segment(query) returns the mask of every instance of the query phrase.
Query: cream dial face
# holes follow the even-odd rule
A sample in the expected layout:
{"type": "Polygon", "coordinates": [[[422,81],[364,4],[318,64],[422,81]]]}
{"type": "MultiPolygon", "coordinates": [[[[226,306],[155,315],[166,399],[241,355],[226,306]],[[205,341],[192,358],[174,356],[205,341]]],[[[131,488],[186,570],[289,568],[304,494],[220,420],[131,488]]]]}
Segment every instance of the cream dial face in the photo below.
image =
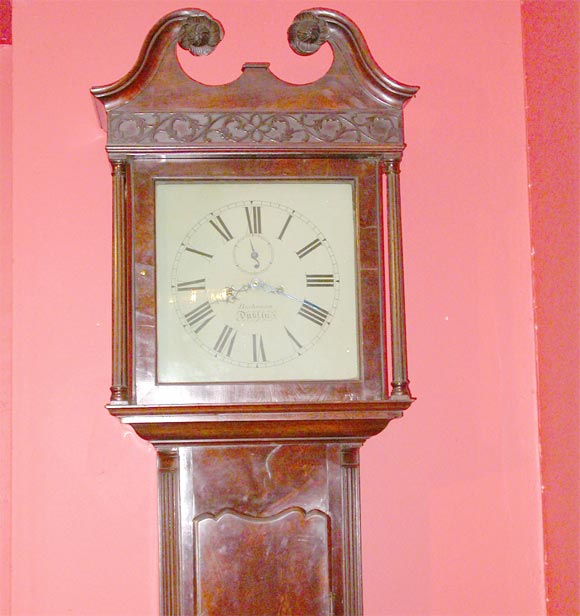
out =
{"type": "Polygon", "coordinates": [[[353,186],[352,182],[226,182],[174,181],[157,180],[156,185],[156,234],[158,381],[162,383],[236,382],[302,380],[347,380],[359,377],[357,288],[355,272],[355,240],[353,186]]]}

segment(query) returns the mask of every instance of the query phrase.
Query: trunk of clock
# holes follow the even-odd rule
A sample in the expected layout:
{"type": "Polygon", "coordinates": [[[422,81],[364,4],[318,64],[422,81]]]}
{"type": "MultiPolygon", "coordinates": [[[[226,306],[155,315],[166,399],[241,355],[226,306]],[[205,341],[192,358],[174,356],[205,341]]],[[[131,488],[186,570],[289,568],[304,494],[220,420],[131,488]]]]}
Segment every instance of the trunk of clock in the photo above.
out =
{"type": "Polygon", "coordinates": [[[316,441],[300,443],[210,444],[175,446],[158,446],[161,573],[161,612],[163,616],[357,616],[362,614],[358,443],[316,441]]]}

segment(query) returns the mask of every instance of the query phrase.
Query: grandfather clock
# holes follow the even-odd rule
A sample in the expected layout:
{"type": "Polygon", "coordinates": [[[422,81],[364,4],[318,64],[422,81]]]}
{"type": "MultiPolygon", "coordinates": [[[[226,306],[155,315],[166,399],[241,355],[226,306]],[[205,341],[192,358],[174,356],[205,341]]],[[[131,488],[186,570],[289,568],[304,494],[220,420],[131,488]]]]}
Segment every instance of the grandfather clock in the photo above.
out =
{"type": "Polygon", "coordinates": [[[223,37],[222,25],[206,12],[187,8],[167,15],[151,28],[133,70],[114,84],[93,88],[113,170],[114,231],[113,370],[109,411],[154,445],[158,453],[161,587],[161,613],[165,616],[361,615],[362,611],[358,451],[364,440],[380,432],[413,403],[407,379],[399,184],[399,164],[404,150],[402,108],[418,89],[392,80],[376,65],[358,28],[341,13],[319,8],[299,13],[287,32],[294,52],[307,56],[328,42],[335,56],[330,70],[315,83],[294,86],[277,79],[264,63],[244,64],[240,78],[222,86],[206,86],[185,75],[176,57],[177,44],[197,56],[211,53],[223,37]],[[384,242],[383,202],[387,213],[387,246],[384,242]]]}

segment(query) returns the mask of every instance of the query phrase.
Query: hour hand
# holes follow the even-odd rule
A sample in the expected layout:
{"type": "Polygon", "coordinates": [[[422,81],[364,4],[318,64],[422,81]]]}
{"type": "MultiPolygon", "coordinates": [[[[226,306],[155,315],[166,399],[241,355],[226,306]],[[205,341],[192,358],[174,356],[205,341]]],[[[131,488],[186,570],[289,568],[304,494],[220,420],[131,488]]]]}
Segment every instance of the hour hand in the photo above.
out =
{"type": "Polygon", "coordinates": [[[235,302],[238,298],[239,294],[247,291],[251,288],[251,284],[245,284],[238,288],[231,286],[226,287],[216,295],[214,301],[220,302],[223,301],[227,303],[231,303],[235,302]]]}

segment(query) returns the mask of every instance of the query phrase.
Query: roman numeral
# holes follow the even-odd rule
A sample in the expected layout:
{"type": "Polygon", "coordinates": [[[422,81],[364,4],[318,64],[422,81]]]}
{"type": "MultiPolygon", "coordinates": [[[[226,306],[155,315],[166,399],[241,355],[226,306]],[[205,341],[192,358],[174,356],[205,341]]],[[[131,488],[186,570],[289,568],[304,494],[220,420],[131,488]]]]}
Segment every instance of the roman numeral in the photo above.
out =
{"type": "Polygon", "coordinates": [[[293,216],[291,213],[286,220],[278,237],[278,239],[282,239],[288,227],[293,216]]]}
{"type": "Polygon", "coordinates": [[[226,355],[229,357],[231,354],[236,337],[237,333],[231,327],[226,325],[222,330],[215,345],[214,344],[214,349],[219,353],[223,353],[226,348],[226,355]]]}
{"type": "Polygon", "coordinates": [[[261,210],[261,206],[253,206],[250,208],[246,206],[245,209],[246,215],[249,231],[252,234],[262,234],[261,210]]]}
{"type": "Polygon", "coordinates": [[[213,255],[196,249],[191,247],[185,247],[185,250],[192,253],[211,259],[213,258],[213,255]]]}
{"type": "Polygon", "coordinates": [[[305,299],[303,303],[298,313],[298,314],[318,325],[322,326],[329,315],[329,312],[318,306],[306,300],[305,299]]]}
{"type": "Polygon", "coordinates": [[[253,352],[253,361],[256,362],[260,361],[265,362],[267,361],[266,358],[262,336],[257,334],[252,334],[253,352]]]}
{"type": "Polygon", "coordinates": [[[177,291],[201,290],[203,290],[206,288],[205,279],[197,279],[199,280],[194,280],[186,282],[178,283],[176,286],[177,291]]]}
{"type": "Polygon", "coordinates": [[[322,245],[321,240],[317,238],[296,252],[296,253],[300,259],[304,258],[307,255],[313,251],[317,248],[322,245]]]}
{"type": "Polygon", "coordinates": [[[302,348],[302,345],[293,334],[289,331],[287,327],[284,327],[285,330],[288,336],[293,343],[300,349],[302,348]]]}
{"type": "Polygon", "coordinates": [[[335,283],[334,274],[306,274],[306,287],[333,287],[335,283]]]}
{"type": "Polygon", "coordinates": [[[228,228],[219,215],[213,219],[209,221],[212,226],[220,235],[226,242],[234,238],[233,236],[228,228]]]}
{"type": "Polygon", "coordinates": [[[210,304],[206,301],[198,307],[187,313],[184,316],[188,324],[192,327],[197,326],[194,333],[198,333],[216,316],[210,304]]]}

